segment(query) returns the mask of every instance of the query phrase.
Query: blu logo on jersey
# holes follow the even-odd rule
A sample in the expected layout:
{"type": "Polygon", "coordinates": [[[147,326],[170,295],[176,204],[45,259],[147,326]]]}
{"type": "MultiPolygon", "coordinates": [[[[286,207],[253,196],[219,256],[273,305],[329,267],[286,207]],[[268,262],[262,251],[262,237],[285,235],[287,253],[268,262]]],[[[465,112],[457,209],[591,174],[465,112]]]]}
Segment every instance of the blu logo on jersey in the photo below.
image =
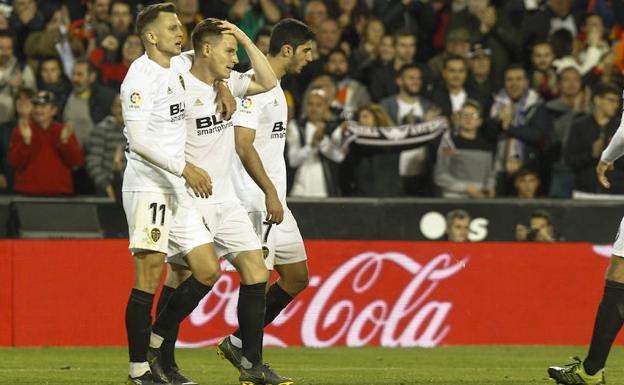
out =
{"type": "Polygon", "coordinates": [[[176,104],[170,105],[170,114],[171,122],[173,122],[181,120],[185,118],[185,106],[184,102],[181,102],[176,104]]]}
{"type": "Polygon", "coordinates": [[[272,131],[271,138],[274,139],[281,139],[285,137],[286,133],[286,126],[285,128],[283,121],[278,121],[280,122],[275,122],[272,131]]]}
{"type": "Polygon", "coordinates": [[[215,126],[221,123],[223,123],[223,120],[219,120],[216,115],[212,115],[211,117],[207,117],[201,118],[196,119],[196,128],[198,129],[207,128],[213,126],[215,126]]]}

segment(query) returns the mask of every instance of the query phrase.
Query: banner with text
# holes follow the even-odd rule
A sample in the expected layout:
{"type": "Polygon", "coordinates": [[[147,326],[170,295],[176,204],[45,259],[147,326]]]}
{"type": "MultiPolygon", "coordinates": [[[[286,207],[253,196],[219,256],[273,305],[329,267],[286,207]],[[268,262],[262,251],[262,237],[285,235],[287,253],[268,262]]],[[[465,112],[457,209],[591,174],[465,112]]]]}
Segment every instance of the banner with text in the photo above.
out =
{"type": "MultiPolygon", "coordinates": [[[[305,241],[309,257],[310,285],[266,330],[265,343],[272,346],[423,346],[478,344],[585,344],[589,342],[596,309],[600,300],[609,250],[589,244],[537,244],[492,243],[460,244],[435,242],[363,241],[305,241]],[[574,305],[574,316],[570,315],[570,307],[574,305]]],[[[126,241],[1,241],[0,320],[4,326],[0,330],[0,346],[39,346],[44,345],[85,346],[124,345],[126,341],[124,325],[124,312],[132,278],[132,264],[126,241]]],[[[235,329],[238,292],[237,275],[228,273],[223,276],[212,291],[183,323],[178,344],[189,347],[210,346],[235,329]]]]}

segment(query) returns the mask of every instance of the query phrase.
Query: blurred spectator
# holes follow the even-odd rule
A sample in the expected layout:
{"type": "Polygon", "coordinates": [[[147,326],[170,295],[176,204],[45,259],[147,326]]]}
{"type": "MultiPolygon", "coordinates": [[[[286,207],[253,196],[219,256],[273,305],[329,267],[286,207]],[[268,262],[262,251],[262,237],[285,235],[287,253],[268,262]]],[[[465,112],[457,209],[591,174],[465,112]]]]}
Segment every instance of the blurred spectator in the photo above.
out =
{"type": "Polygon", "coordinates": [[[292,188],[290,192],[290,196],[315,197],[340,196],[340,184],[337,164],[343,161],[345,155],[340,147],[341,131],[337,124],[337,119],[331,112],[328,101],[325,97],[323,89],[318,88],[310,91],[305,99],[304,112],[300,119],[290,121],[287,133],[287,150],[289,166],[296,169],[292,188]]]}
{"type": "Polygon", "coordinates": [[[49,57],[41,60],[38,73],[37,81],[38,89],[52,92],[54,94],[57,108],[57,113],[55,120],[61,120],[61,116],[63,108],[71,90],[71,84],[69,80],[62,70],[61,60],[56,57],[49,57]]]}
{"type": "Polygon", "coordinates": [[[205,18],[199,13],[199,0],[175,0],[174,3],[176,4],[178,17],[182,25],[183,36],[182,41],[183,50],[192,49],[192,45],[190,39],[191,33],[197,24],[205,18]]]}
{"type": "Polygon", "coordinates": [[[385,28],[382,22],[376,18],[370,18],[367,22],[364,28],[363,37],[360,41],[358,46],[351,56],[351,66],[355,74],[360,75],[362,69],[371,65],[378,57],[380,44],[385,32],[385,28]]]}
{"type": "Polygon", "coordinates": [[[555,71],[553,67],[554,55],[553,49],[549,42],[545,41],[537,42],[532,48],[531,60],[532,65],[531,88],[539,93],[542,98],[547,101],[556,96],[557,92],[557,79],[555,71]]]}
{"type": "Polygon", "coordinates": [[[70,34],[82,41],[87,53],[88,54],[108,36],[110,32],[109,20],[110,12],[110,6],[111,0],[86,0],[87,12],[83,18],[76,20],[71,23],[69,28],[70,34]]]}
{"type": "MultiPolygon", "coordinates": [[[[399,88],[399,93],[382,100],[381,105],[390,117],[399,124],[415,124],[430,120],[440,115],[440,109],[430,101],[421,95],[423,82],[423,72],[420,66],[416,64],[405,64],[397,75],[396,83],[399,88]]],[[[425,185],[429,176],[428,161],[431,157],[429,146],[422,146],[417,148],[402,151],[399,156],[399,173],[402,178],[407,193],[413,195],[425,185]]]]}
{"type": "Polygon", "coordinates": [[[419,54],[419,59],[424,59],[430,57],[433,52],[433,35],[436,27],[434,13],[431,2],[414,0],[373,0],[373,14],[381,18],[390,33],[395,33],[403,31],[412,35],[418,38],[419,54]]]}
{"type": "Polygon", "coordinates": [[[122,46],[124,42],[131,33],[132,17],[130,6],[127,2],[119,0],[115,0],[111,3],[110,24],[110,30],[107,35],[103,38],[93,50],[90,55],[90,60],[99,65],[101,63],[118,63],[121,59],[123,51],[122,46]]]}
{"type": "MultiPolygon", "coordinates": [[[[557,66],[557,59],[560,59],[573,56],[574,52],[574,38],[570,31],[566,29],[560,29],[555,31],[549,36],[548,40],[553,50],[554,55],[556,60],[553,63],[553,65],[557,66]]],[[[527,50],[527,58],[530,58],[530,55],[527,50]]]]}
{"type": "Polygon", "coordinates": [[[35,78],[32,70],[26,65],[22,65],[14,54],[14,42],[11,34],[7,31],[0,31],[0,124],[11,120],[14,114],[13,108],[14,102],[13,97],[16,91],[21,87],[35,89],[35,78]]]}
{"type": "Polygon", "coordinates": [[[470,214],[466,211],[461,209],[457,209],[449,212],[446,216],[446,221],[447,225],[446,229],[445,240],[452,242],[468,242],[469,231],[471,218],[470,214]]]}
{"type": "Polygon", "coordinates": [[[552,217],[546,210],[536,210],[531,215],[528,226],[519,223],[516,227],[516,241],[522,241],[549,242],[556,242],[560,240],[554,229],[552,217]]]}
{"type": "MultiPolygon", "coordinates": [[[[94,62],[95,65],[98,66],[101,72],[101,83],[105,86],[113,89],[118,90],[132,62],[140,57],[145,52],[141,41],[138,35],[134,34],[130,34],[126,38],[122,45],[122,53],[120,62],[100,63],[94,62]]],[[[97,48],[94,52],[97,52],[97,48]]]]}
{"type": "Polygon", "coordinates": [[[496,158],[496,167],[499,174],[500,187],[507,196],[510,191],[510,177],[522,167],[528,167],[539,170],[540,176],[547,175],[547,165],[544,160],[546,151],[552,135],[552,122],[543,105],[538,93],[529,88],[529,83],[525,69],[519,65],[512,65],[506,70],[504,88],[496,95],[495,100],[490,112],[491,119],[486,127],[486,138],[498,139],[496,158]]]}
{"type": "Polygon", "coordinates": [[[62,68],[71,68],[74,58],[84,55],[84,48],[82,43],[78,38],[68,35],[67,30],[69,24],[69,20],[66,8],[58,8],[51,13],[51,17],[46,22],[45,29],[40,31],[36,31],[29,34],[25,42],[24,52],[28,60],[29,65],[36,71],[42,59],[50,57],[58,57],[61,61],[61,63],[66,62],[62,68]],[[68,44],[69,50],[68,55],[64,53],[63,49],[64,44],[68,44]]]}
{"type": "Polygon", "coordinates": [[[311,0],[306,3],[304,13],[303,20],[305,24],[309,26],[315,34],[319,34],[321,23],[328,18],[328,12],[326,4],[320,0],[311,0]]]}
{"type": "Polygon", "coordinates": [[[575,179],[574,185],[576,190],[588,193],[599,193],[624,194],[624,166],[621,160],[614,163],[615,168],[611,173],[610,179],[612,181],[609,191],[601,187],[596,177],[595,168],[602,152],[618,128],[619,122],[618,115],[620,108],[621,91],[616,85],[600,83],[595,87],[592,99],[594,107],[591,114],[574,122],[571,128],[570,134],[564,156],[566,162],[574,172],[575,179]]]}
{"type": "Polygon", "coordinates": [[[119,191],[121,187],[120,183],[125,161],[123,150],[126,144],[126,140],[123,134],[123,121],[121,105],[118,94],[114,99],[112,106],[111,114],[101,121],[90,134],[86,147],[86,169],[89,176],[95,185],[96,194],[103,196],[107,196],[114,199],[120,199],[119,191]]]}
{"type": "Polygon", "coordinates": [[[338,89],[335,101],[342,107],[344,119],[351,119],[357,110],[370,102],[370,97],[365,86],[356,80],[349,77],[349,67],[347,54],[343,50],[336,49],[329,54],[326,66],[326,73],[331,76],[336,81],[338,89]]]}
{"type": "Polygon", "coordinates": [[[582,29],[585,37],[584,42],[578,42],[582,45],[578,49],[578,54],[574,56],[580,64],[581,70],[581,74],[585,75],[586,74],[593,70],[600,64],[601,60],[606,54],[610,52],[610,46],[605,34],[604,25],[600,16],[596,14],[589,14],[585,19],[582,29]]]}
{"type": "Polygon", "coordinates": [[[255,43],[256,45],[263,54],[267,55],[269,51],[271,29],[267,27],[266,27],[261,30],[257,34],[255,39],[255,43]]]}
{"type": "Polygon", "coordinates": [[[365,65],[361,65],[355,64],[355,72],[357,75],[368,88],[371,93],[371,85],[373,82],[375,72],[387,71],[393,66],[396,52],[394,41],[394,37],[390,35],[386,35],[381,38],[378,48],[378,53],[375,59],[371,62],[365,63],[365,65]]]}
{"type": "Polygon", "coordinates": [[[327,57],[330,52],[338,48],[341,40],[342,33],[338,23],[335,19],[326,19],[321,22],[318,34],[316,39],[318,52],[321,57],[327,57]]]}
{"type": "Polygon", "coordinates": [[[338,13],[337,19],[340,29],[343,31],[342,38],[351,47],[359,47],[359,36],[365,33],[365,27],[369,12],[366,0],[336,0],[336,2],[338,13]]]}
{"type": "Polygon", "coordinates": [[[483,111],[489,111],[493,101],[493,94],[500,88],[500,84],[491,76],[492,62],[490,49],[485,47],[479,43],[473,45],[467,61],[470,72],[469,76],[466,82],[466,88],[472,90],[478,95],[478,100],[482,102],[483,111]]]}
{"type": "Polygon", "coordinates": [[[495,196],[495,173],[493,165],[494,151],[492,144],[481,137],[478,132],[483,123],[481,106],[477,101],[469,99],[463,106],[459,115],[459,127],[457,135],[448,136],[440,144],[434,172],[434,181],[439,188],[442,196],[452,198],[490,198],[495,196]]]}
{"type": "Polygon", "coordinates": [[[434,104],[440,108],[441,114],[456,122],[456,114],[462,107],[469,98],[479,100],[479,94],[465,87],[468,74],[468,70],[466,62],[464,58],[456,55],[447,55],[444,60],[444,66],[442,72],[442,77],[444,81],[443,86],[435,88],[431,97],[434,104]]]}
{"type": "Polygon", "coordinates": [[[541,183],[538,173],[534,171],[527,168],[523,168],[514,173],[513,180],[515,191],[514,197],[522,199],[532,199],[537,197],[541,183]]]}
{"type": "Polygon", "coordinates": [[[13,131],[9,149],[8,158],[9,164],[16,169],[15,184],[14,191],[31,195],[52,195],[71,194],[73,190],[71,169],[82,164],[83,156],[73,131],[71,124],[63,124],[53,121],[56,110],[53,94],[47,91],[40,91],[34,98],[31,105],[24,104],[17,127],[13,131]],[[21,118],[30,115],[31,119],[21,118]]]}
{"type": "Polygon", "coordinates": [[[574,17],[571,12],[572,0],[547,0],[546,6],[534,12],[530,12],[523,18],[521,35],[523,39],[524,47],[532,47],[536,42],[545,40],[556,31],[560,29],[568,30],[574,38],[578,33],[578,29],[574,17]]]}
{"type": "Polygon", "coordinates": [[[394,60],[391,64],[380,67],[372,72],[372,81],[369,87],[371,97],[373,101],[379,101],[398,92],[398,88],[395,81],[396,74],[404,65],[413,63],[416,52],[416,40],[415,36],[406,31],[400,31],[395,34],[395,39],[396,47],[394,60]]]}
{"type": "MultiPolygon", "coordinates": [[[[286,6],[282,0],[235,0],[230,8],[228,18],[230,20],[238,26],[253,40],[258,32],[264,27],[268,25],[277,23],[285,12],[286,6]]],[[[240,62],[246,62],[248,59],[245,50],[239,47],[238,54],[240,62]]],[[[198,1],[196,0],[177,0],[180,1],[198,1]]]]}
{"type": "Polygon", "coordinates": [[[574,174],[564,161],[563,155],[566,151],[572,123],[586,113],[590,111],[591,93],[589,89],[583,90],[583,83],[578,65],[570,65],[558,71],[559,85],[559,95],[545,104],[546,109],[553,122],[553,140],[551,153],[549,157],[551,166],[551,182],[549,190],[549,196],[553,197],[570,198],[574,185],[574,174]]]}
{"type": "Polygon", "coordinates": [[[15,101],[16,118],[7,122],[0,124],[0,194],[12,193],[15,181],[15,170],[9,166],[8,157],[9,146],[14,129],[17,126],[19,119],[30,120],[29,114],[32,109],[32,104],[31,100],[34,95],[34,91],[27,88],[21,88],[16,91],[15,101]]]}
{"type": "Polygon", "coordinates": [[[343,106],[336,101],[336,98],[338,91],[337,85],[332,76],[326,75],[321,75],[313,80],[309,86],[309,90],[316,89],[321,89],[323,92],[319,94],[325,98],[328,103],[330,107],[330,111],[334,116],[339,117],[343,115],[343,106]]]}
{"type": "MultiPolygon", "coordinates": [[[[492,73],[496,81],[500,81],[503,71],[518,53],[521,48],[521,40],[518,38],[519,32],[509,20],[506,13],[499,11],[493,6],[489,0],[470,0],[466,1],[467,7],[462,11],[453,13],[449,21],[448,30],[452,31],[459,28],[463,28],[470,32],[472,42],[479,42],[488,47],[492,53],[492,62],[493,64],[492,73]]],[[[451,50],[450,52],[461,55],[461,53],[451,50]]]]}
{"type": "Polygon", "coordinates": [[[15,46],[15,56],[20,60],[24,60],[24,44],[28,36],[32,32],[42,30],[45,24],[43,15],[38,9],[37,2],[34,0],[14,0],[13,5],[13,11],[10,18],[10,25],[16,39],[17,44],[15,46]]]}
{"type": "Polygon", "coordinates": [[[64,107],[63,118],[64,122],[70,122],[74,125],[77,139],[81,146],[85,145],[88,137],[95,124],[97,124],[110,114],[112,102],[115,95],[114,91],[100,85],[96,82],[97,74],[93,64],[83,59],[75,62],[71,78],[72,90],[64,107]]]}
{"type": "Polygon", "coordinates": [[[445,51],[438,54],[428,61],[428,65],[431,71],[432,75],[436,80],[441,78],[445,63],[445,59],[449,56],[458,56],[464,59],[467,58],[471,47],[471,37],[469,31],[463,28],[459,28],[454,30],[450,30],[446,39],[445,51]]]}

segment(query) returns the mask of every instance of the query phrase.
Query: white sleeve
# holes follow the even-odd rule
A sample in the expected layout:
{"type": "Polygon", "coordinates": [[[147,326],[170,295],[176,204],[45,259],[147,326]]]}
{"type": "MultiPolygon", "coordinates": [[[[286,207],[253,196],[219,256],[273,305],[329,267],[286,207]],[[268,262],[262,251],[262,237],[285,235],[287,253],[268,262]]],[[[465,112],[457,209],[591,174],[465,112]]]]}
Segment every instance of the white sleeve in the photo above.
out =
{"type": "Polygon", "coordinates": [[[194,52],[195,51],[192,50],[183,52],[179,55],[172,58],[170,62],[171,67],[174,72],[179,73],[184,73],[190,70],[192,66],[194,58],[194,52]]]}
{"type": "Polygon", "coordinates": [[[619,158],[624,154],[624,111],[622,114],[622,119],[618,128],[608,145],[604,150],[601,155],[601,161],[607,163],[615,162],[619,158]]]}
{"type": "Polygon", "coordinates": [[[126,121],[126,129],[130,151],[137,154],[149,162],[177,176],[181,176],[186,164],[184,159],[178,160],[174,158],[167,157],[165,151],[161,149],[157,141],[147,134],[147,130],[148,120],[141,121],[126,121]]]}
{"type": "Polygon", "coordinates": [[[154,107],[154,101],[155,95],[158,85],[151,81],[146,81],[136,76],[126,76],[120,88],[120,98],[124,122],[135,121],[148,121],[154,107]]]}
{"type": "Polygon", "coordinates": [[[243,73],[232,71],[230,76],[228,79],[228,86],[231,91],[233,96],[239,98],[243,98],[246,94],[253,75],[252,73],[243,73]]]}
{"type": "Polygon", "coordinates": [[[265,100],[267,98],[263,98],[264,94],[246,97],[237,99],[238,104],[236,113],[234,114],[233,121],[234,126],[244,127],[257,130],[259,127],[265,100]]]}

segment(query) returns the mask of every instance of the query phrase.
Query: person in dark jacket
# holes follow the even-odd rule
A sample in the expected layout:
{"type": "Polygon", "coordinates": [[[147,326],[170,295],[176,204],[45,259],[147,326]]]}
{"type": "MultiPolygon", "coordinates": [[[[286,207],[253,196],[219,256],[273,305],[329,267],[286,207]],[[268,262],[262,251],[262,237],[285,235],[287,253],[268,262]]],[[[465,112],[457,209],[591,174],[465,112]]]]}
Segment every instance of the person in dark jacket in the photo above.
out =
{"type": "Polygon", "coordinates": [[[624,164],[621,160],[614,163],[614,169],[610,177],[612,183],[611,188],[607,190],[600,186],[595,173],[596,165],[603,151],[619,126],[620,90],[617,86],[607,83],[600,83],[595,86],[592,100],[594,107],[592,113],[584,118],[578,120],[572,125],[566,150],[564,154],[565,161],[575,174],[575,190],[587,193],[624,194],[624,164]]]}

